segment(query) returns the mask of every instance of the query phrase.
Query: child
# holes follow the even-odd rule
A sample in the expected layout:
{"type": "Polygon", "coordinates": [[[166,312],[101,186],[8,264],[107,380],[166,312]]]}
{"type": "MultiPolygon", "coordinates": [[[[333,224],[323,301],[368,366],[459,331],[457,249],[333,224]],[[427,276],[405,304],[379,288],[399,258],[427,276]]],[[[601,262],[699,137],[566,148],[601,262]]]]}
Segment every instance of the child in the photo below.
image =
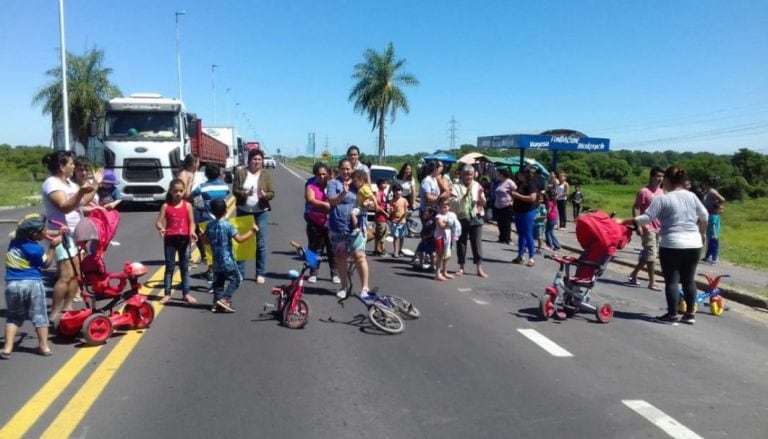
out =
{"type": "Polygon", "coordinates": [[[216,219],[208,224],[205,234],[206,239],[210,243],[213,255],[213,271],[214,275],[213,290],[214,296],[211,311],[215,313],[219,307],[226,311],[232,313],[236,311],[232,306],[232,296],[239,286],[242,280],[239,270],[234,258],[232,239],[241,243],[251,238],[259,229],[256,223],[246,234],[239,234],[234,226],[225,219],[227,211],[226,201],[220,198],[210,201],[210,210],[216,219]],[[225,281],[229,281],[228,286],[224,288],[225,281]]]}
{"type": "Polygon", "coordinates": [[[119,198],[120,192],[116,186],[118,182],[117,177],[112,169],[106,169],[103,174],[102,181],[97,190],[97,196],[99,205],[109,210],[115,209],[121,201],[119,198]]]}
{"type": "MultiPolygon", "coordinates": [[[[210,206],[212,200],[219,199],[226,199],[231,194],[229,187],[221,178],[221,169],[219,165],[214,163],[210,163],[205,165],[205,176],[207,181],[192,189],[191,194],[192,198],[202,197],[204,210],[195,210],[197,227],[199,227],[199,223],[214,220],[215,218],[211,211],[210,206]]],[[[209,283],[213,282],[212,262],[207,260],[208,268],[204,276],[209,283]]],[[[201,260],[205,254],[201,241],[199,248],[201,255],[201,260]]]]}
{"type": "Polygon", "coordinates": [[[402,255],[404,239],[407,233],[407,217],[408,203],[405,197],[402,196],[402,186],[395,182],[391,187],[391,192],[393,196],[390,206],[390,229],[393,239],[393,252],[392,256],[396,258],[402,255]]]}
{"type": "MultiPolygon", "coordinates": [[[[534,222],[534,231],[533,233],[534,237],[537,241],[538,247],[538,253],[541,253],[542,246],[545,226],[547,217],[547,209],[544,203],[543,196],[540,191],[537,195],[537,202],[538,206],[534,222]]],[[[550,250],[549,246],[544,246],[545,250],[550,250]]]]}
{"type": "Polygon", "coordinates": [[[363,170],[356,170],[351,174],[351,179],[357,190],[357,206],[350,212],[352,229],[353,230],[360,228],[365,234],[367,226],[367,209],[371,208],[376,209],[376,201],[371,187],[368,181],[368,174],[363,170]]]}
{"type": "Polygon", "coordinates": [[[547,191],[547,195],[545,199],[545,204],[547,209],[547,213],[545,235],[546,244],[553,250],[560,250],[560,244],[555,234],[555,229],[559,223],[559,215],[557,203],[557,195],[556,188],[552,188],[547,191]]]}
{"type": "Polygon", "coordinates": [[[436,260],[436,267],[435,280],[442,281],[453,279],[455,277],[449,274],[447,270],[448,262],[451,256],[451,245],[461,234],[459,222],[455,214],[449,210],[450,204],[450,200],[445,199],[440,202],[439,207],[439,211],[435,218],[435,222],[436,226],[434,234],[435,238],[436,260]]]}
{"type": "Polygon", "coordinates": [[[386,256],[386,253],[384,245],[384,239],[387,234],[387,222],[389,215],[386,209],[387,203],[386,204],[387,187],[388,183],[386,179],[378,179],[377,183],[376,203],[374,219],[375,225],[374,240],[374,255],[382,256],[386,256]]]}
{"type": "Polygon", "coordinates": [[[425,211],[420,237],[421,237],[420,241],[417,247],[415,257],[418,257],[418,269],[435,268],[435,233],[436,225],[435,221],[436,211],[434,207],[430,206],[425,211]],[[429,266],[424,266],[428,259],[429,266]]]}
{"type": "Polygon", "coordinates": [[[580,184],[576,184],[574,193],[571,195],[571,199],[573,216],[573,220],[576,221],[580,213],[582,207],[583,199],[583,195],[581,191],[581,187],[580,184]]]}
{"type": "Polygon", "coordinates": [[[721,202],[715,202],[710,212],[706,231],[707,251],[706,249],[705,261],[715,265],[718,263],[719,249],[720,221],[720,216],[724,210],[721,202]]]}
{"type": "Polygon", "coordinates": [[[193,304],[198,301],[189,294],[189,254],[188,249],[191,242],[198,240],[194,230],[194,216],[192,204],[184,200],[185,184],[183,180],[177,178],[171,181],[166,197],[166,202],[162,205],[156,221],[156,227],[159,231],[164,243],[165,268],[164,279],[164,287],[165,295],[159,302],[166,305],[171,299],[171,285],[176,263],[177,254],[182,282],[182,299],[188,303],[193,304]]]}
{"type": "Polygon", "coordinates": [[[51,244],[47,252],[39,242],[46,237],[46,218],[40,215],[34,214],[26,217],[19,223],[14,235],[8,246],[6,258],[5,289],[5,296],[7,311],[4,348],[0,353],[0,359],[11,359],[15,338],[18,328],[26,319],[30,320],[35,328],[39,340],[38,355],[51,356],[51,351],[48,345],[48,329],[49,323],[46,305],[46,296],[41,269],[48,267],[53,260],[55,249],[61,242],[60,236],[51,239],[51,244]]]}

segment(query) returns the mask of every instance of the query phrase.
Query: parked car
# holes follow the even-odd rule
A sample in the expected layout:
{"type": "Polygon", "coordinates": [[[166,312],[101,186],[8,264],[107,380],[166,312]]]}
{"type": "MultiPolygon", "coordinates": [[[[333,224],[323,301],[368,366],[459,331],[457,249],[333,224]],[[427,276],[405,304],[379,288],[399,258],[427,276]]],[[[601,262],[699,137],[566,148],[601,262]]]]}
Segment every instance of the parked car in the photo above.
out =
{"type": "Polygon", "coordinates": [[[276,168],[276,162],[274,158],[270,157],[265,157],[263,162],[263,166],[266,168],[276,168]]]}
{"type": "MultiPolygon", "coordinates": [[[[390,188],[398,172],[395,168],[387,166],[376,165],[372,165],[370,169],[370,174],[371,188],[375,196],[378,191],[377,181],[384,178],[388,183],[385,188],[386,198],[388,201],[391,199],[390,188]]],[[[369,221],[372,221],[373,212],[372,210],[368,212],[369,221]]]]}

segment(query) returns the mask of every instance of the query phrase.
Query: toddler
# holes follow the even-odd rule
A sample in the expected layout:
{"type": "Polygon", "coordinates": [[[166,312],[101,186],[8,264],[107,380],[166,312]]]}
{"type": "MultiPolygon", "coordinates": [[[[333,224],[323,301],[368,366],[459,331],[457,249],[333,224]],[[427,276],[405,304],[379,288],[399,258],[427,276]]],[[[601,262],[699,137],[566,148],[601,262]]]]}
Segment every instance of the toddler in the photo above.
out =
{"type": "Polygon", "coordinates": [[[98,204],[108,210],[116,208],[121,201],[120,198],[120,192],[117,187],[118,180],[114,170],[106,169],[103,174],[102,180],[97,190],[98,204]]]}
{"type": "Polygon", "coordinates": [[[715,202],[709,215],[706,233],[707,250],[704,261],[709,262],[715,266],[718,262],[719,250],[720,220],[720,216],[724,210],[722,203],[718,202],[715,202]]]}
{"type": "Polygon", "coordinates": [[[350,213],[351,219],[352,230],[360,229],[365,234],[367,226],[367,209],[376,208],[376,201],[371,187],[368,181],[368,176],[366,172],[362,170],[356,170],[351,174],[351,179],[354,184],[357,191],[357,203],[350,213]]]}

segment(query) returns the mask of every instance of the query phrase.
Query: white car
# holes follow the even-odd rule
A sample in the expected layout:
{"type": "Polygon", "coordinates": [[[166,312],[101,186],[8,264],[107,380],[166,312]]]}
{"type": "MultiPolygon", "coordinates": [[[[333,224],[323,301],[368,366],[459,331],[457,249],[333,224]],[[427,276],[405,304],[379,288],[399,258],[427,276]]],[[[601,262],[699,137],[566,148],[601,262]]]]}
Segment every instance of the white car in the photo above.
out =
{"type": "Polygon", "coordinates": [[[276,168],[276,162],[274,158],[270,157],[265,157],[263,161],[263,166],[266,168],[276,168]]]}
{"type": "MultiPolygon", "coordinates": [[[[386,194],[387,201],[391,198],[390,187],[398,173],[398,171],[393,167],[377,165],[372,165],[370,168],[370,174],[371,188],[375,196],[376,196],[378,189],[377,181],[381,179],[388,180],[384,190],[386,194]]],[[[374,213],[372,209],[368,213],[369,221],[372,221],[372,217],[374,213]]]]}

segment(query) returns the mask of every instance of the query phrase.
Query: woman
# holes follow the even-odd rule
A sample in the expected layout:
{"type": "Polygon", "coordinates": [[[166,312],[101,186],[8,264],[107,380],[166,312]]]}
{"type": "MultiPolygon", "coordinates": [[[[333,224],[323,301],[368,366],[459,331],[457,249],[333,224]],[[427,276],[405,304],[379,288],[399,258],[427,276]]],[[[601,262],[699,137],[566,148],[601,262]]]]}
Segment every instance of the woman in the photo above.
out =
{"type": "Polygon", "coordinates": [[[482,268],[482,232],[484,209],[486,202],[483,188],[474,178],[475,170],[471,165],[467,165],[462,168],[459,182],[453,186],[452,192],[453,198],[452,209],[460,221],[462,231],[457,242],[457,251],[459,268],[456,275],[463,275],[466,257],[467,241],[469,239],[477,275],[485,279],[487,275],[482,268]]]}
{"type": "Polygon", "coordinates": [[[436,211],[439,199],[450,198],[450,190],[441,189],[441,183],[443,166],[440,161],[429,161],[426,166],[427,176],[421,182],[419,195],[420,199],[419,214],[423,225],[424,221],[424,215],[428,207],[434,207],[436,211]]]}
{"type": "MultiPolygon", "coordinates": [[[[83,186],[87,183],[95,183],[92,179],[92,165],[90,159],[86,156],[83,155],[75,157],[75,169],[70,180],[79,186],[83,186]]],[[[93,197],[88,203],[83,203],[80,207],[80,212],[83,216],[87,216],[98,204],[98,196],[95,191],[93,197]]],[[[98,190],[98,183],[92,185],[98,190]]],[[[79,298],[79,292],[77,296],[79,298]]]]}
{"type": "Polygon", "coordinates": [[[494,212],[493,216],[497,223],[499,235],[498,239],[498,243],[511,244],[511,225],[513,217],[512,207],[513,203],[512,192],[516,190],[517,186],[510,177],[509,168],[501,168],[498,173],[498,183],[494,190],[494,212]]]}
{"type": "Polygon", "coordinates": [[[341,277],[342,287],[337,293],[337,297],[342,298],[346,297],[350,288],[348,281],[347,260],[351,252],[361,284],[361,290],[360,297],[369,301],[368,269],[365,251],[366,237],[359,229],[353,229],[351,217],[351,211],[357,204],[357,190],[352,183],[351,176],[353,169],[351,160],[345,158],[339,162],[339,176],[328,183],[327,190],[328,201],[330,206],[329,221],[329,236],[334,255],[334,259],[337,271],[341,277]]]}
{"type": "Polygon", "coordinates": [[[410,163],[406,162],[401,166],[400,170],[395,179],[395,183],[398,183],[402,189],[401,196],[405,198],[408,204],[408,209],[413,209],[415,201],[415,179],[412,171],[412,167],[410,163]]]}
{"type": "Polygon", "coordinates": [[[202,183],[202,181],[196,181],[198,171],[200,167],[200,161],[194,154],[189,154],[183,159],[182,168],[177,176],[185,183],[185,194],[184,198],[191,202],[193,202],[191,195],[192,190],[198,185],[202,183]]]}
{"type": "MultiPolygon", "coordinates": [[[[66,232],[71,234],[81,219],[80,206],[92,202],[96,187],[87,182],[80,186],[71,180],[75,170],[74,154],[69,151],[55,151],[44,156],[42,161],[51,175],[42,184],[42,198],[49,223],[49,230],[61,230],[61,224],[66,224],[66,232]]],[[[70,310],[72,306],[72,300],[78,291],[76,276],[77,262],[77,247],[71,237],[67,237],[66,243],[62,242],[55,250],[55,260],[57,264],[58,278],[54,286],[50,320],[54,323],[62,310],[70,310]]],[[[93,177],[100,183],[101,172],[97,171],[93,177]]]]}
{"type": "MultiPolygon", "coordinates": [[[[270,201],[274,198],[275,194],[272,177],[268,170],[263,169],[263,150],[251,150],[248,155],[247,167],[237,169],[233,184],[233,193],[236,199],[237,216],[243,216],[252,215],[259,229],[256,235],[257,240],[256,261],[256,283],[265,284],[266,262],[266,240],[269,210],[271,210],[270,201]]],[[[239,261],[238,264],[242,277],[245,273],[245,261],[239,261]]]]}
{"type": "Polygon", "coordinates": [[[570,192],[570,187],[564,172],[560,172],[558,175],[558,184],[556,187],[556,199],[559,217],[559,228],[565,228],[567,223],[566,207],[570,192]]]}
{"type": "Polygon", "coordinates": [[[539,188],[535,181],[534,174],[534,170],[530,167],[521,167],[517,174],[518,184],[518,189],[512,192],[514,219],[518,236],[518,256],[511,262],[517,264],[522,264],[527,250],[529,258],[526,266],[533,267],[535,264],[534,256],[535,254],[535,246],[533,232],[534,222],[538,205],[538,196],[539,188]]]}
{"type": "Polygon", "coordinates": [[[659,220],[661,227],[660,234],[659,255],[665,283],[665,292],[667,303],[667,313],[656,318],[659,322],[676,324],[678,320],[679,286],[682,285],[687,311],[680,320],[684,323],[691,324],[695,322],[694,308],[697,292],[695,277],[698,262],[705,239],[708,214],[705,207],[695,194],[685,189],[688,178],[684,170],[677,166],[671,166],[665,171],[662,186],[666,193],[653,199],[644,214],[622,222],[626,225],[633,224],[637,227],[645,226],[654,220],[659,220]]]}
{"type": "MultiPolygon", "coordinates": [[[[305,207],[304,216],[306,223],[306,231],[309,249],[315,252],[319,255],[325,250],[330,268],[333,283],[337,284],[341,282],[334,263],[334,255],[330,243],[328,231],[328,214],[330,207],[326,194],[326,190],[329,179],[329,169],[324,163],[316,163],[313,168],[314,177],[308,180],[305,187],[305,207]]],[[[316,268],[311,271],[307,281],[314,284],[317,280],[317,275],[319,270],[316,268]]]]}

